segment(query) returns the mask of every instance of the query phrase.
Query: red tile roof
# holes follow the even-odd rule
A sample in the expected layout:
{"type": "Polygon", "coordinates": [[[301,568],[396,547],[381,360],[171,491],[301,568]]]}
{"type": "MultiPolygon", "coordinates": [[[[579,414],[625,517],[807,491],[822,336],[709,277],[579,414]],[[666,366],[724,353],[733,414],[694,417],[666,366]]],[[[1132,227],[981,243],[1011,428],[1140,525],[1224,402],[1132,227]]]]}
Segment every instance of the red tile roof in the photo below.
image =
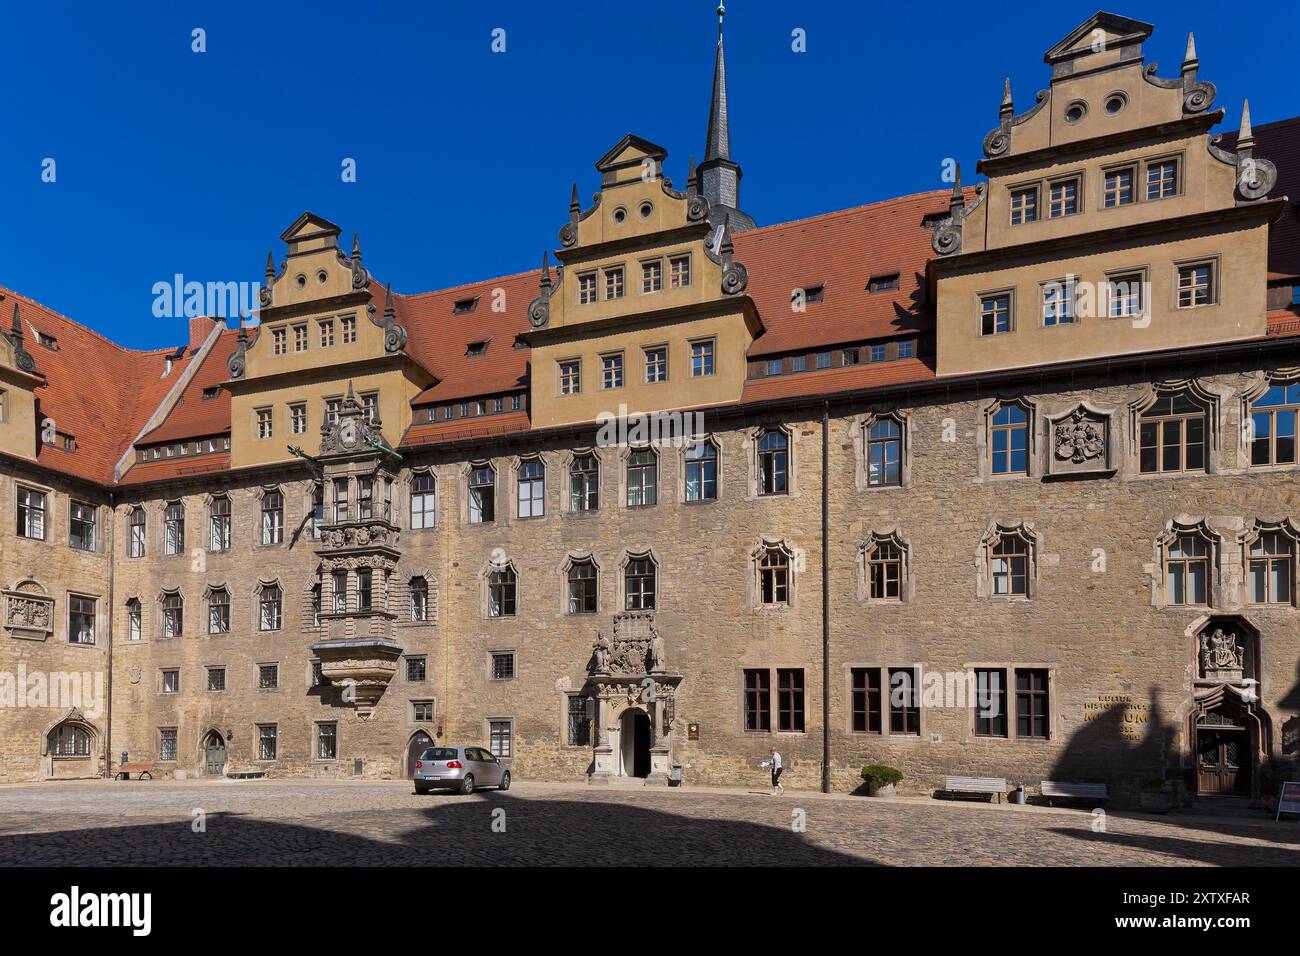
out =
{"type": "Polygon", "coordinates": [[[768,401],[799,396],[831,394],[903,383],[929,381],[936,377],[933,369],[921,359],[904,359],[895,361],[768,377],[748,381],[743,391],[742,402],[768,401]]]}
{"type": "Polygon", "coordinates": [[[227,361],[236,349],[238,330],[225,329],[212,347],[175,405],[161,424],[140,438],[138,445],[149,445],[224,434],[230,430],[230,395],[223,387],[214,398],[204,399],[203,394],[206,389],[218,387],[229,378],[227,361]]]}
{"type": "Polygon", "coordinates": [[[134,464],[118,483],[122,486],[131,486],[149,482],[225,471],[229,469],[230,461],[229,453],[219,453],[181,458],[162,459],[134,464]]]}
{"type": "MultiPolygon", "coordinates": [[[[1255,141],[1254,156],[1271,160],[1277,168],[1278,176],[1277,183],[1269,195],[1273,198],[1286,197],[1290,200],[1270,229],[1268,271],[1278,277],[1290,277],[1300,275],[1300,116],[1284,120],[1251,127],[1255,141]]],[[[1228,150],[1235,148],[1237,132],[1224,135],[1221,145],[1228,150]]]]}
{"type": "Polygon", "coordinates": [[[422,445],[471,439],[497,437],[525,432],[531,427],[527,412],[520,411],[472,418],[414,424],[408,430],[398,447],[414,447],[422,445]]]}

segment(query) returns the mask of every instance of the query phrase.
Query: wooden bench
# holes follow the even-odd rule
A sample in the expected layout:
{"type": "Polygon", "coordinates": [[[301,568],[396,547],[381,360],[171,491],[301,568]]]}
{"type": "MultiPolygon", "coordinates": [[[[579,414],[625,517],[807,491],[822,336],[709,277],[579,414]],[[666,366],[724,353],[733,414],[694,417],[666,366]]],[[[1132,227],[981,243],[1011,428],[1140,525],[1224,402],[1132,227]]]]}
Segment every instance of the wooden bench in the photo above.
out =
{"type": "Polygon", "coordinates": [[[1006,780],[1002,778],[990,778],[955,776],[946,776],[944,792],[952,794],[985,794],[991,797],[996,793],[999,804],[1007,790],[1006,780]]]}
{"type": "Polygon", "coordinates": [[[1107,785],[1103,783],[1071,783],[1045,780],[1040,782],[1040,792],[1042,796],[1048,798],[1049,806],[1052,806],[1052,798],[1091,800],[1096,800],[1099,804],[1107,799],[1107,785]]]}
{"type": "Polygon", "coordinates": [[[153,764],[149,762],[128,762],[119,764],[115,776],[115,780],[130,780],[132,772],[136,774],[138,780],[152,779],[151,772],[153,764]]]}

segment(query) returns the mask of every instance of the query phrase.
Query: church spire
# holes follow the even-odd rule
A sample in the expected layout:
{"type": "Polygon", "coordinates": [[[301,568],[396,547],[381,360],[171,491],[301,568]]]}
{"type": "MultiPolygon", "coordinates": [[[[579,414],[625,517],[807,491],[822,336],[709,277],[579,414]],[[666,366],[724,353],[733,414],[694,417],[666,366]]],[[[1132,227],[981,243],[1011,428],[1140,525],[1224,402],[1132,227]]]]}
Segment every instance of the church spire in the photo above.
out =
{"type": "Polygon", "coordinates": [[[698,166],[700,190],[716,214],[710,218],[730,217],[733,231],[743,231],[754,227],[753,219],[739,210],[739,183],[742,176],[740,166],[731,159],[723,30],[724,6],[720,3],[716,10],[718,18],[718,32],[703,163],[698,166]]]}

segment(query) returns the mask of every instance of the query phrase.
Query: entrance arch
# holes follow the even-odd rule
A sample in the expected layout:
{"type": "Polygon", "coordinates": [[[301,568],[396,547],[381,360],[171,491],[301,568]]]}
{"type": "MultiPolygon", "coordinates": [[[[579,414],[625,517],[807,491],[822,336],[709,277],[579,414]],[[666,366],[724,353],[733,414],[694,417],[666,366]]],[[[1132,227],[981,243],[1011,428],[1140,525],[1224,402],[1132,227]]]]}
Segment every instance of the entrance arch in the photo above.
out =
{"type": "Polygon", "coordinates": [[[631,707],[624,711],[620,719],[620,769],[623,776],[644,778],[649,776],[651,771],[651,727],[649,715],[639,708],[631,707]]]}
{"type": "Polygon", "coordinates": [[[413,777],[415,763],[423,752],[434,745],[433,738],[427,733],[423,731],[417,731],[411,738],[408,746],[405,770],[405,776],[408,780],[413,777]]]}
{"type": "Polygon", "coordinates": [[[203,774],[207,776],[223,776],[227,759],[224,739],[218,731],[210,730],[205,736],[201,745],[203,774]]]}

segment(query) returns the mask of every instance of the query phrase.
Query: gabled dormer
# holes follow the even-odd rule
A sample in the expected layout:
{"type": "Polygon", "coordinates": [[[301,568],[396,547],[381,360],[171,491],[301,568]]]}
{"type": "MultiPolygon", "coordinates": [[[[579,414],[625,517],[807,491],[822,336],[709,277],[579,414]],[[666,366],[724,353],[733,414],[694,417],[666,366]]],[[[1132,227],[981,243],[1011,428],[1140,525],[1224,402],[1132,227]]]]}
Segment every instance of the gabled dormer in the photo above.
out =
{"type": "Polygon", "coordinates": [[[385,440],[395,446],[410,423],[410,400],[435,378],[406,353],[407,334],[396,298],[372,279],[362,260],[359,239],[354,235],[350,255],[339,247],[340,226],[306,211],[279,236],[287,251],[277,268],[273,254],[268,251],[258,324],[239,330],[238,344],[229,361],[231,404],[232,467],[240,467],[290,459],[289,444],[314,452],[322,425],[336,415],[343,402],[346,382],[351,379],[368,414],[381,422],[385,440]]]}
{"type": "Polygon", "coordinates": [[[558,268],[553,271],[544,255],[538,295],[529,308],[530,331],[522,337],[531,348],[531,407],[536,426],[592,421],[602,412],[617,413],[620,405],[642,412],[738,401],[745,377],[745,352],[759,328],[756,312],[745,293],[749,275],[734,257],[728,219],[710,224],[710,204],[701,193],[693,163],[683,192],[663,175],[667,151],[650,141],[628,133],[595,163],[602,185],[587,208],[581,207],[576,182],[572,188],[568,221],[559,232],[558,268]]]}
{"type": "Polygon", "coordinates": [[[1210,131],[1225,115],[1214,107],[1215,87],[1200,78],[1194,40],[1190,35],[1178,77],[1164,78],[1143,58],[1142,47],[1153,31],[1148,23],[1100,12],[1076,27],[1043,55],[1051,71],[1048,89],[1039,91],[1031,108],[1018,112],[1010,81],[1005,84],[996,126],[985,137],[978,171],[988,176],[971,201],[957,183],[949,215],[935,227],[930,278],[937,304],[937,361],[940,374],[964,373],[1240,340],[1265,333],[1267,222],[1280,211],[1278,202],[1266,199],[1277,179],[1272,164],[1253,158],[1250,136],[1233,153],[1222,149],[1210,131]]]}

